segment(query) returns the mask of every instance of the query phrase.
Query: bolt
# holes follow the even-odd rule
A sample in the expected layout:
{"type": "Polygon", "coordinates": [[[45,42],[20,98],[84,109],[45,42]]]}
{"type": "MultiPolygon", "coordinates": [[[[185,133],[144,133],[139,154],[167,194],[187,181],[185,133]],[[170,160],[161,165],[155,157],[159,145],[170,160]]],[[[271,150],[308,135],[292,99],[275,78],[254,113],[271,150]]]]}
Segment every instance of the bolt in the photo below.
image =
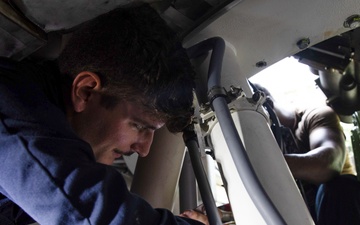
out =
{"type": "Polygon", "coordinates": [[[304,38],[300,40],[296,43],[299,49],[302,49],[300,50],[307,48],[310,44],[310,39],[308,38],[304,38]]]}
{"type": "Polygon", "coordinates": [[[360,26],[360,15],[353,15],[349,17],[344,21],[343,27],[344,26],[345,28],[349,28],[353,29],[356,28],[360,26]]]}
{"type": "Polygon", "coordinates": [[[265,67],[267,66],[267,62],[265,61],[260,61],[256,63],[256,67],[260,68],[265,67]]]}

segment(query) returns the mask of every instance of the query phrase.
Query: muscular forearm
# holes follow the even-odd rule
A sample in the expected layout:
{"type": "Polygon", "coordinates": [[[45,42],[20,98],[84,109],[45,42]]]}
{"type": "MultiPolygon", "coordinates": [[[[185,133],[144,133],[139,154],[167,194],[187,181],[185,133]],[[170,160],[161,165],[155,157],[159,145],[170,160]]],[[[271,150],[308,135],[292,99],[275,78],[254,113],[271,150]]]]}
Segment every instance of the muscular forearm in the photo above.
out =
{"type": "Polygon", "coordinates": [[[318,184],[328,181],[339,174],[340,174],[344,162],[343,157],[339,157],[333,149],[329,147],[319,147],[307,153],[303,154],[286,154],[285,158],[291,171],[295,179],[301,179],[307,181],[311,183],[318,184]]]}

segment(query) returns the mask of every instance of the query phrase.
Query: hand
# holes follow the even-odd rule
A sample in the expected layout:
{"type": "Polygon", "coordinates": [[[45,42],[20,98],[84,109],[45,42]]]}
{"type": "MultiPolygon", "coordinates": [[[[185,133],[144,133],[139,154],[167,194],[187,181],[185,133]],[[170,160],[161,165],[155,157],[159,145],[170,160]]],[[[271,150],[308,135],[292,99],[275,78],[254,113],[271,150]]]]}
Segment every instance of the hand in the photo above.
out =
{"type": "Polygon", "coordinates": [[[196,220],[205,224],[205,225],[209,225],[208,217],[204,214],[198,211],[192,210],[187,210],[185,211],[181,214],[179,216],[192,219],[195,220],[196,220]]]}
{"type": "MultiPolygon", "coordinates": [[[[204,205],[202,204],[196,208],[192,210],[187,210],[185,211],[181,214],[178,216],[189,218],[204,223],[205,225],[209,225],[209,222],[204,205]]],[[[223,223],[228,224],[235,224],[234,222],[234,218],[232,213],[230,204],[228,204],[218,207],[218,212],[221,219],[223,223]]]]}

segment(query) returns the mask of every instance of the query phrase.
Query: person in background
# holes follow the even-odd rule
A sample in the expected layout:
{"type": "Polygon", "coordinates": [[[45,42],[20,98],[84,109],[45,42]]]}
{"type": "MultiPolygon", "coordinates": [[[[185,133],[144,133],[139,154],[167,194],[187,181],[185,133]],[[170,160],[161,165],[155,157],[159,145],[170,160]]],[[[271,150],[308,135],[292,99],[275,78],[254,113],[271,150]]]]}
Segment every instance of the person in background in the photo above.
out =
{"type": "Polygon", "coordinates": [[[0,224],[28,224],[36,221],[40,224],[117,224],[201,224],[196,221],[182,217],[175,216],[166,209],[154,209],[146,202],[139,197],[129,192],[122,176],[111,165],[115,160],[123,155],[138,154],[143,158],[148,154],[154,133],[158,129],[165,125],[171,132],[179,132],[190,123],[193,112],[192,104],[195,74],[185,50],[175,34],[148,4],[140,4],[117,9],[96,18],[82,25],[74,33],[55,63],[36,64],[30,60],[16,62],[6,58],[0,58],[0,194],[0,224]]]}
{"type": "Polygon", "coordinates": [[[267,98],[268,105],[276,114],[281,125],[286,128],[283,136],[284,156],[291,172],[295,179],[299,181],[298,183],[308,207],[317,225],[347,225],[360,224],[360,184],[357,180],[354,169],[350,162],[349,155],[345,146],[345,136],[341,127],[339,118],[335,112],[329,106],[323,106],[315,108],[297,109],[290,106],[282,104],[275,100],[267,89],[257,84],[253,84],[254,90],[258,90],[264,92],[267,98]]]}

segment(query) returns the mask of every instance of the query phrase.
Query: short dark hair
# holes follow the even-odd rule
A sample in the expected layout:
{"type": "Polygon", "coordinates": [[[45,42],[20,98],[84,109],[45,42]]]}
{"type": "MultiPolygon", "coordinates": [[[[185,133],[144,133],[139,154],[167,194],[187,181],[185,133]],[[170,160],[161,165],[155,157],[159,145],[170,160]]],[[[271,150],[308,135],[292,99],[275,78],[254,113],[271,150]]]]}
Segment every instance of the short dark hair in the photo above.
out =
{"type": "Polygon", "coordinates": [[[145,105],[148,109],[166,121],[168,129],[173,132],[181,131],[190,121],[193,111],[192,106],[195,73],[186,52],[177,36],[166,24],[155,10],[147,4],[143,4],[135,6],[115,9],[88,22],[75,31],[70,40],[58,58],[59,69],[62,74],[69,76],[73,79],[80,71],[90,71],[98,74],[104,87],[103,102],[106,107],[111,108],[121,100],[140,102],[145,105]]]}

